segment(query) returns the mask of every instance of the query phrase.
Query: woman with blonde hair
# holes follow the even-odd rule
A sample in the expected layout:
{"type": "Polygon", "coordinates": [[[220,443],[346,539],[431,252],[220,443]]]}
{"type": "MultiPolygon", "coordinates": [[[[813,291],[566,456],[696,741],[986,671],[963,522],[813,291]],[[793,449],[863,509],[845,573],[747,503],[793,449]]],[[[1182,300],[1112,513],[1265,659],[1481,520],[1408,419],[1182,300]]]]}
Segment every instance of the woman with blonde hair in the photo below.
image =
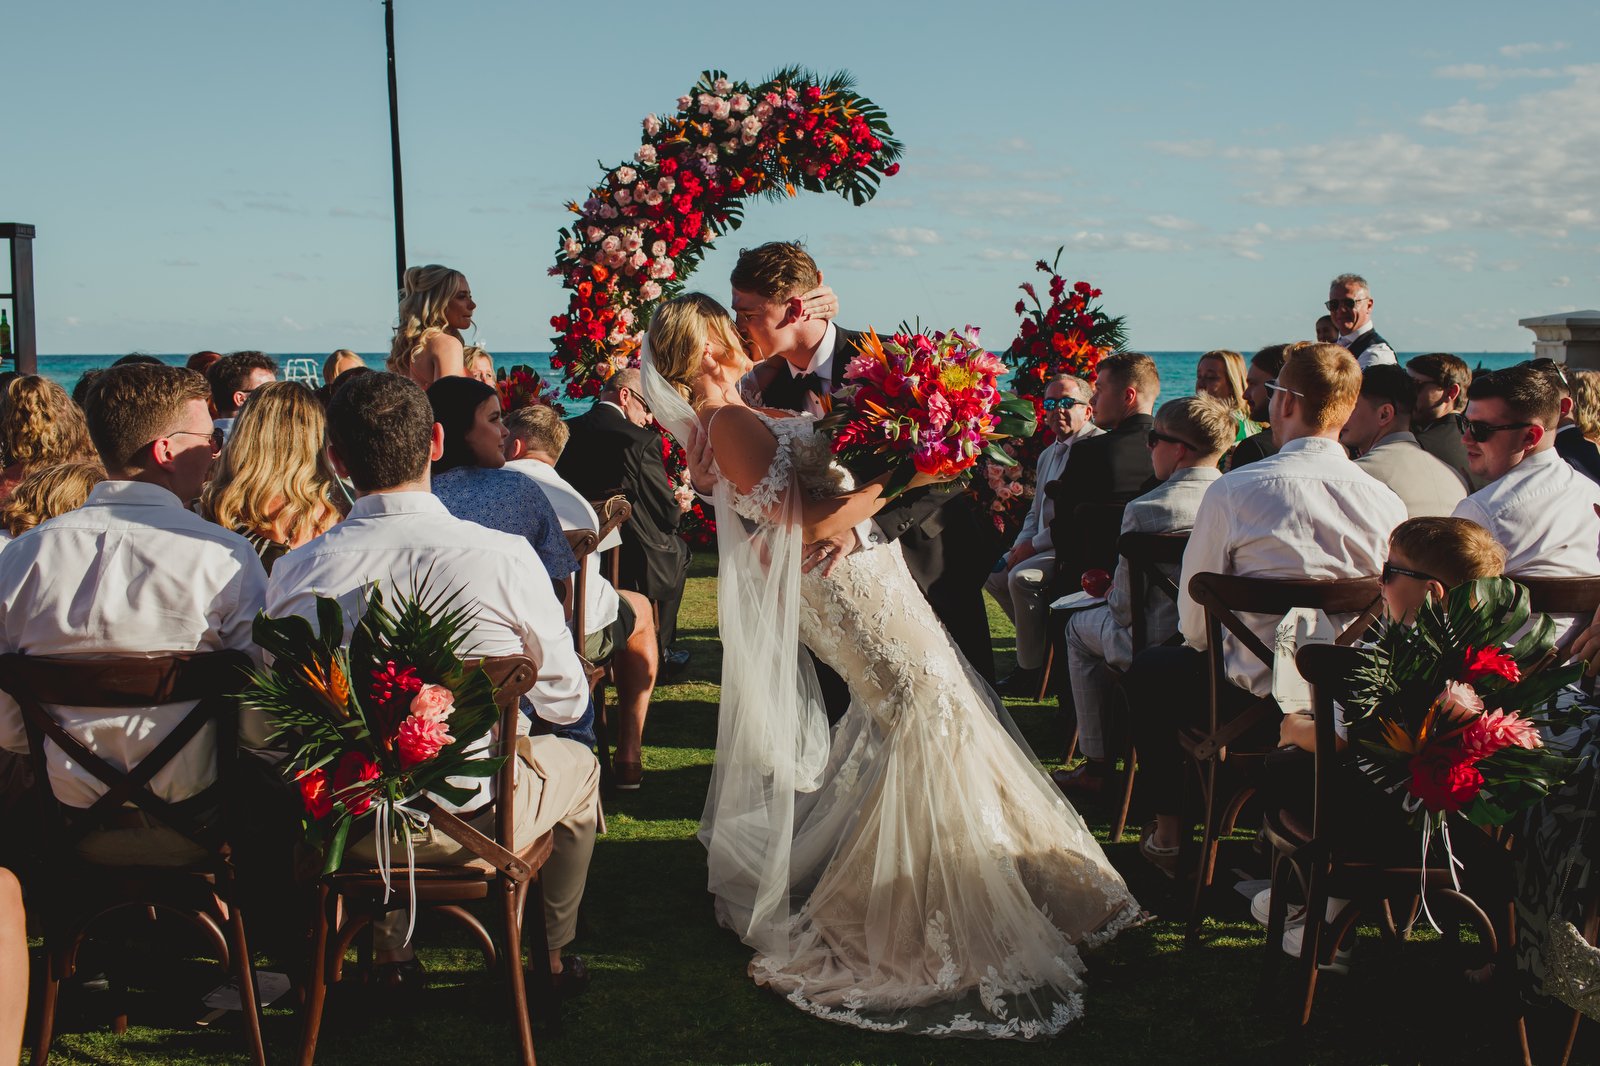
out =
{"type": "Polygon", "coordinates": [[[83,412],[62,387],[40,376],[24,375],[11,379],[0,399],[0,466],[0,501],[5,500],[25,477],[43,467],[76,460],[93,460],[97,457],[89,436],[83,412]]]}
{"type": "Polygon", "coordinates": [[[99,461],[69,461],[39,468],[24,478],[0,508],[0,540],[14,538],[47,520],[81,507],[95,486],[106,479],[105,470],[99,461]]]}
{"type": "Polygon", "coordinates": [[[267,570],[280,556],[327,531],[342,518],[343,509],[338,505],[339,491],[323,447],[325,424],[323,407],[305,384],[285,381],[259,386],[237,421],[198,504],[199,514],[250,539],[267,570]]]}
{"type": "Polygon", "coordinates": [[[407,268],[399,309],[399,318],[387,363],[389,371],[412,378],[424,390],[440,377],[465,375],[463,331],[471,326],[475,306],[466,277],[457,270],[435,264],[407,268]]]}
{"type": "Polygon", "coordinates": [[[493,387],[497,387],[495,369],[492,355],[484,348],[475,345],[466,347],[463,354],[464,366],[464,375],[493,387]]]}
{"type": "MultiPolygon", "coordinates": [[[[1247,363],[1240,353],[1229,350],[1212,350],[1203,354],[1197,363],[1195,393],[1211,395],[1228,405],[1236,422],[1235,445],[1262,430],[1263,426],[1250,418],[1250,403],[1246,397],[1247,381],[1247,363]]],[[[1227,470],[1232,453],[1231,446],[1222,463],[1222,469],[1227,470]]]]}

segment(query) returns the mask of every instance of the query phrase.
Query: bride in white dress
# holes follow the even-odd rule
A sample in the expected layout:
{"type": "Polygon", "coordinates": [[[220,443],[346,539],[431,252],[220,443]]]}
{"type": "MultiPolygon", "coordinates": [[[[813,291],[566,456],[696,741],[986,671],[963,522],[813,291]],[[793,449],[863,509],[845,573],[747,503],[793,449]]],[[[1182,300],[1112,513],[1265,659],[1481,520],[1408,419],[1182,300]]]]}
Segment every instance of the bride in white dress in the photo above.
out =
{"type": "Polygon", "coordinates": [[[751,366],[726,311],[709,297],[693,293],[656,310],[644,356],[644,392],[658,420],[691,448],[700,480],[713,476],[719,543],[719,620],[724,652],[716,760],[701,827],[718,920],[754,948],[753,978],[816,1016],[869,1029],[937,1035],[1030,1039],[1052,1036],[1083,1014],[1083,948],[1106,941],[1139,919],[1139,908],[1081,819],[1045,775],[998,700],[961,657],[908,572],[896,544],[855,552],[824,577],[822,566],[801,574],[802,546],[859,524],[881,507],[882,479],[859,486],[835,463],[811,416],[754,410],[741,399],[737,383],[751,366]],[[803,644],[846,679],[851,709],[830,734],[803,644]]]}

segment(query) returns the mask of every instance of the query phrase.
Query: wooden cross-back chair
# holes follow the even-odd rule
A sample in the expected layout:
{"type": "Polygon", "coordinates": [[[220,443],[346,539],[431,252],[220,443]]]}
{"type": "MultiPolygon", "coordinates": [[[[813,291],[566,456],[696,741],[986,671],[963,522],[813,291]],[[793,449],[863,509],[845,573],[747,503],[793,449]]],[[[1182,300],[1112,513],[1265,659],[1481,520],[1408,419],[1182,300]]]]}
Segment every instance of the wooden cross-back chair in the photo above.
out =
{"type": "MultiPolygon", "coordinates": [[[[605,685],[615,681],[615,672],[609,662],[598,666],[586,663],[595,711],[596,752],[600,763],[602,788],[610,792],[614,783],[614,768],[611,751],[611,725],[605,699],[605,685]]],[[[600,528],[595,533],[595,545],[602,543],[631,517],[632,507],[624,495],[618,492],[590,502],[600,521],[600,528]]],[[[601,572],[614,586],[620,589],[620,548],[614,547],[602,553],[601,572]]],[[[584,639],[578,635],[578,647],[581,658],[584,639]]],[[[580,632],[575,626],[575,636],[580,632]]]]}
{"type": "Polygon", "coordinates": [[[1226,802],[1219,802],[1219,771],[1229,762],[1257,762],[1265,752],[1231,752],[1233,744],[1280,710],[1271,695],[1254,698],[1236,714],[1224,719],[1222,699],[1229,686],[1224,650],[1224,630],[1270,670],[1274,662],[1274,653],[1239,615],[1254,614],[1280,618],[1294,607],[1321,610],[1331,617],[1354,616],[1334,642],[1345,647],[1362,638],[1382,612],[1382,586],[1377,576],[1346,579],[1276,579],[1200,573],[1189,579],[1189,595],[1205,610],[1208,634],[1209,696],[1208,724],[1204,728],[1181,730],[1178,739],[1199,779],[1204,822],[1186,938],[1188,945],[1196,943],[1204,916],[1203,899],[1212,882],[1220,837],[1231,831],[1243,806],[1255,791],[1247,778],[1234,785],[1226,802]]]}
{"type": "MultiPolygon", "coordinates": [[[[74,974],[79,948],[97,921],[124,908],[163,909],[182,917],[201,932],[238,985],[247,1042],[254,1063],[265,1063],[255,976],[223,820],[237,760],[237,694],[245,684],[252,661],[240,651],[223,651],[144,658],[82,659],[0,655],[0,685],[19,705],[29,746],[40,813],[43,852],[31,903],[43,924],[45,960],[32,1062],[39,1066],[47,1062],[61,982],[74,974]],[[144,708],[196,700],[168,734],[132,768],[118,770],[63,727],[48,707],[144,708]],[[180,865],[113,865],[84,859],[77,849],[92,833],[153,825],[168,829],[194,845],[195,858],[180,865]],[[165,801],[149,789],[150,782],[208,725],[212,725],[217,779],[194,797],[178,802],[165,801]],[[106,789],[87,809],[65,805],[56,798],[46,759],[47,740],[106,789]]],[[[120,1033],[126,1029],[126,1014],[118,1013],[114,1027],[120,1033]]]]}
{"type": "MultiPolygon", "coordinates": [[[[521,956],[525,910],[532,904],[530,957],[539,1000],[554,1019],[558,1001],[550,968],[540,872],[554,849],[554,832],[544,833],[521,851],[514,851],[517,720],[521,715],[520,699],[536,682],[535,665],[526,655],[486,658],[479,663],[492,680],[500,713],[497,754],[505,760],[495,776],[495,835],[493,840],[425,797],[411,803],[429,814],[431,824],[477,857],[462,865],[418,865],[415,870],[416,903],[461,922],[471,932],[491,967],[499,966],[506,986],[523,1066],[535,1066],[532,1020],[521,956]],[[482,921],[463,905],[474,900],[492,900],[498,904],[499,946],[482,921]]],[[[301,1066],[313,1063],[328,986],[341,980],[345,952],[375,917],[406,904],[409,891],[402,850],[390,878],[392,897],[386,905],[384,883],[377,867],[348,866],[319,880],[299,1058],[301,1066]]]]}

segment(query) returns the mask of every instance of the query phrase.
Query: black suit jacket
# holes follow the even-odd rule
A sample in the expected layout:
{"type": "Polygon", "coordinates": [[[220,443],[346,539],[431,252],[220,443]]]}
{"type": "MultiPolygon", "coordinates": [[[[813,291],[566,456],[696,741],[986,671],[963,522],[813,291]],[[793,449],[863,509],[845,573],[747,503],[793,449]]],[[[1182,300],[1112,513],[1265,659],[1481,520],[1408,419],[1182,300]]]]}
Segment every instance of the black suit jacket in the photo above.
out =
{"type": "Polygon", "coordinates": [[[689,554],[688,546],[676,533],[681,513],[662,461],[660,434],[653,428],[635,426],[614,406],[598,402],[591,410],[567,421],[571,436],[556,467],[559,473],[588,499],[595,499],[620,488],[632,506],[632,515],[622,528],[619,568],[623,583],[652,599],[669,599],[677,592],[689,554]]]}
{"type": "Polygon", "coordinates": [[[1576,426],[1560,427],[1556,433],[1554,450],[1577,470],[1596,482],[1600,482],[1600,450],[1592,441],[1588,440],[1576,426]]]}
{"type": "Polygon", "coordinates": [[[1248,437],[1237,445],[1233,451],[1227,469],[1232,470],[1275,454],[1278,450],[1269,428],[1248,437]]]}
{"type": "Polygon", "coordinates": [[[1433,422],[1421,425],[1413,423],[1412,432],[1423,449],[1460,473],[1468,482],[1471,491],[1476,491],[1484,487],[1488,482],[1472,474],[1463,441],[1460,416],[1452,414],[1433,422]]]}
{"type": "Polygon", "coordinates": [[[1092,528],[1075,520],[1077,510],[1085,505],[1125,504],[1154,486],[1155,478],[1146,437],[1154,422],[1149,414],[1134,414],[1104,434],[1079,440],[1072,448],[1061,477],[1044,488],[1056,504],[1050,530],[1056,551],[1058,572],[1062,586],[1075,588],[1084,570],[1098,568],[1113,570],[1117,559],[1116,544],[1120,523],[1102,529],[1098,523],[1092,528]]]}

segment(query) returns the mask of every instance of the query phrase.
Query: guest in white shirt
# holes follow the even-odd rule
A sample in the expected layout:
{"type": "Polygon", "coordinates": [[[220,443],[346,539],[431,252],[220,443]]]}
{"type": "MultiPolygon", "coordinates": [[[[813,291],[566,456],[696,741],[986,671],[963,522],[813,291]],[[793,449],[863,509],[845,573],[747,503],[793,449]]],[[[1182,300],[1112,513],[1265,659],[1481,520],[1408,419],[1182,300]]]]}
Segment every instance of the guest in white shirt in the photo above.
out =
{"type": "Polygon", "coordinates": [[[1418,385],[1411,375],[1397,365],[1380,364],[1365,369],[1359,398],[1339,436],[1340,442],[1358,453],[1357,465],[1399,495],[1410,517],[1447,517],[1468,493],[1465,479],[1447,464],[1422,449],[1410,428],[1418,385]]]}
{"type": "MultiPolygon", "coordinates": [[[[657,672],[657,636],[648,599],[638,592],[615,589],[600,571],[600,554],[620,545],[620,533],[614,529],[584,561],[586,579],[584,654],[593,663],[613,663],[618,697],[619,730],[616,738],[615,783],[619,789],[634,790],[640,787],[642,734],[657,672]]],[[[508,431],[506,469],[519,471],[534,479],[546,493],[564,530],[599,530],[599,519],[590,503],[556,471],[555,465],[566,446],[570,430],[551,407],[533,406],[512,411],[503,418],[508,431]]]]}
{"type": "MultiPolygon", "coordinates": [[[[148,364],[109,368],[95,382],[87,410],[90,433],[110,479],[95,485],[83,506],[43,523],[15,539],[0,556],[0,653],[96,658],[239,650],[258,657],[251,638],[252,623],[263,602],[267,576],[248,541],[187,511],[184,502],[197,497],[217,452],[205,379],[191,370],[148,364]]],[[[194,706],[186,702],[134,709],[51,708],[66,729],[112,766],[127,771],[154,749],[194,706]]],[[[110,863],[186,863],[204,855],[191,841],[130,809],[117,827],[89,835],[78,847],[87,858],[110,863]]],[[[203,821],[216,801],[203,798],[216,779],[214,725],[207,724],[148,784],[150,791],[166,802],[192,801],[203,821]]],[[[52,788],[62,804],[88,808],[106,790],[98,780],[51,747],[48,764],[52,788]]],[[[19,709],[10,696],[0,693],[0,745],[16,753],[29,749],[19,709]]],[[[240,740],[251,746],[263,744],[268,730],[256,714],[241,712],[240,740]]]]}
{"type": "MultiPolygon", "coordinates": [[[[1463,440],[1472,472],[1490,483],[1461,502],[1453,513],[1482,525],[1507,551],[1507,576],[1588,576],[1600,574],[1600,520],[1593,507],[1600,502],[1600,487],[1565,461],[1554,448],[1560,411],[1559,395],[1547,376],[1535,367],[1525,364],[1478,376],[1469,388],[1463,440]]],[[[1572,617],[1558,617],[1558,622],[1572,623],[1572,617]]]]}
{"type": "MultiPolygon", "coordinates": [[[[1143,611],[1147,648],[1165,643],[1177,630],[1176,603],[1160,589],[1148,589],[1143,605],[1133,605],[1130,567],[1119,557],[1106,604],[1072,613],[1067,620],[1066,645],[1080,749],[1087,761],[1073,771],[1058,771],[1052,776],[1062,790],[1100,792],[1107,774],[1106,741],[1115,685],[1132,660],[1133,611],[1143,611]]],[[[1205,394],[1171,400],[1158,411],[1148,441],[1154,473],[1163,483],[1126,505],[1120,532],[1159,533],[1188,532],[1209,485],[1222,476],[1217,464],[1236,439],[1237,419],[1229,404],[1205,394]]]]}
{"type": "Polygon", "coordinates": [[[1056,503],[1043,488],[1060,477],[1075,442],[1104,433],[1092,420],[1091,387],[1083,378],[1061,374],[1048,382],[1043,402],[1045,427],[1051,431],[1054,441],[1039,454],[1035,472],[1036,493],[1002,568],[991,574],[984,586],[1015,624],[1017,632],[1017,671],[999,683],[997,689],[1012,695],[1023,695],[1038,689],[1047,647],[1047,601],[1056,561],[1051,529],[1056,503]]]}
{"type": "MultiPolygon", "coordinates": [[[[339,600],[349,635],[373,586],[392,594],[409,594],[423,581],[431,595],[455,593],[474,608],[473,627],[465,645],[472,656],[529,655],[538,670],[530,701],[539,718],[555,726],[576,722],[587,706],[588,689],[562,613],[544,569],[526,539],[453,518],[429,489],[429,464],[443,452],[443,436],[423,391],[408,379],[383,372],[353,378],[335,395],[328,412],[329,454],[337,473],[353,482],[358,496],[347,519],[317,539],[285,555],[274,568],[267,594],[269,615],[315,617],[315,596],[339,600]]],[[[544,735],[519,739],[516,795],[498,800],[516,803],[517,840],[508,845],[518,851],[554,828],[555,852],[543,869],[546,923],[553,971],[578,962],[559,953],[572,940],[599,817],[597,764],[591,752],[576,742],[544,735]]],[[[377,960],[402,972],[416,968],[413,949],[402,944],[406,914],[401,910],[375,925],[377,960]]],[[[478,797],[458,807],[480,831],[492,834],[491,779],[461,783],[477,787],[478,797]]],[[[473,856],[443,834],[416,849],[419,863],[469,862],[473,856]]],[[[354,859],[370,862],[373,845],[370,835],[350,850],[354,859]]]]}
{"type": "MultiPolygon", "coordinates": [[[[1404,505],[1392,491],[1359,469],[1336,439],[1361,391],[1361,372],[1353,356],[1335,345],[1305,344],[1290,347],[1278,381],[1272,383],[1271,422],[1279,453],[1222,476],[1207,492],[1196,515],[1180,576],[1179,627],[1187,647],[1150,649],[1135,659],[1124,682],[1134,716],[1134,735],[1147,795],[1158,816],[1154,832],[1141,842],[1141,853],[1165,872],[1173,873],[1183,829],[1179,815],[1184,777],[1178,730],[1207,720],[1207,629],[1204,610],[1187,592],[1192,576],[1205,572],[1265,578],[1336,579],[1378,575],[1387,556],[1389,533],[1406,518],[1404,505]]],[[[1228,634],[1222,651],[1228,683],[1220,695],[1223,715],[1271,692],[1270,668],[1228,634]]],[[[1269,647],[1275,642],[1276,617],[1248,615],[1241,616],[1269,647]]],[[[1275,722],[1264,744],[1276,736],[1275,722]]]]}
{"type": "Polygon", "coordinates": [[[1357,274],[1342,274],[1331,281],[1329,297],[1325,305],[1339,334],[1336,344],[1349,350],[1363,368],[1378,364],[1398,364],[1396,353],[1386,340],[1375,331],[1371,318],[1374,305],[1366,279],[1357,274]]]}

